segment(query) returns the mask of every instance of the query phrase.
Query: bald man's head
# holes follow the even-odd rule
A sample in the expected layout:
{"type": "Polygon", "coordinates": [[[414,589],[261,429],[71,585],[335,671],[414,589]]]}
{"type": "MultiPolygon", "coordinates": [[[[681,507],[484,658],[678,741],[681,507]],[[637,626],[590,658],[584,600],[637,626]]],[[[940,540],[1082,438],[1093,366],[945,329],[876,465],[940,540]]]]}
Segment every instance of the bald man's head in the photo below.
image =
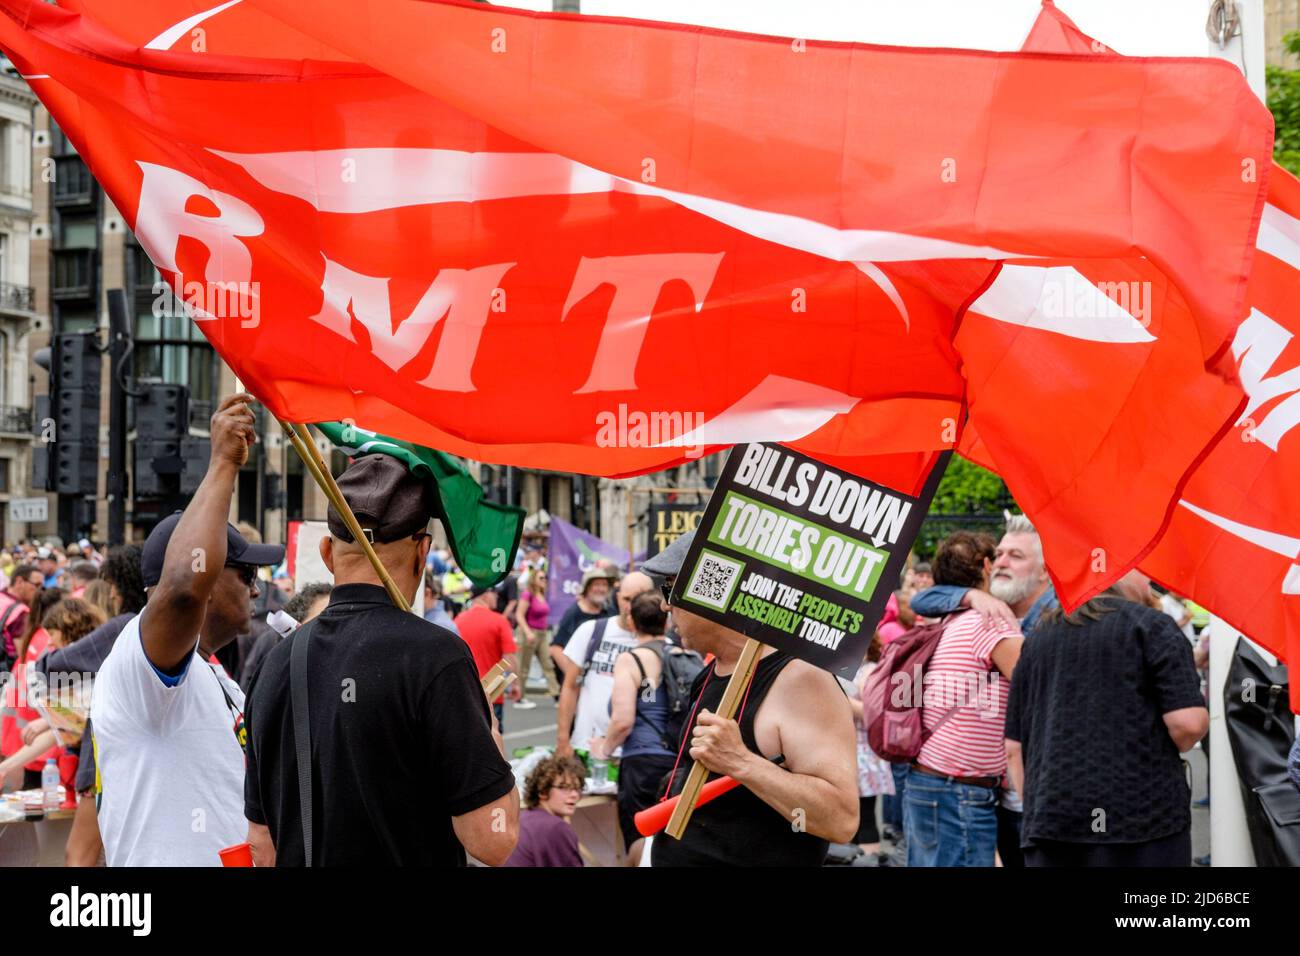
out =
{"type": "Polygon", "coordinates": [[[622,578],[617,594],[617,599],[619,611],[619,624],[626,630],[631,630],[630,610],[632,601],[638,596],[654,589],[654,583],[648,575],[642,572],[631,572],[622,578]]]}

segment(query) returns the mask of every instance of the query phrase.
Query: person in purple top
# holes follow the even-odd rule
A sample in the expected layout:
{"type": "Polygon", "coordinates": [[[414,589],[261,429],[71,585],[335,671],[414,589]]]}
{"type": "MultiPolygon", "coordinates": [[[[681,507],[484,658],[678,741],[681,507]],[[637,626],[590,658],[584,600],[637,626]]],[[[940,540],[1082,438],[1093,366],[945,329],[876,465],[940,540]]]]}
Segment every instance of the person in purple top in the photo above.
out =
{"type": "Polygon", "coordinates": [[[525,780],[524,807],[519,819],[519,838],[515,849],[504,865],[510,867],[582,867],[583,863],[579,850],[577,836],[570,823],[580,797],[585,773],[582,764],[573,757],[548,756],[537,764],[525,780]]]}
{"type": "MultiPolygon", "coordinates": [[[[550,608],[546,598],[548,580],[546,573],[543,569],[534,569],[529,576],[526,588],[517,598],[514,623],[518,626],[520,637],[519,673],[521,684],[528,679],[532,657],[536,655],[546,682],[548,693],[558,702],[560,686],[549,648],[552,630],[549,625],[550,608]]],[[[516,709],[530,709],[537,706],[525,696],[515,703],[516,709]]]]}

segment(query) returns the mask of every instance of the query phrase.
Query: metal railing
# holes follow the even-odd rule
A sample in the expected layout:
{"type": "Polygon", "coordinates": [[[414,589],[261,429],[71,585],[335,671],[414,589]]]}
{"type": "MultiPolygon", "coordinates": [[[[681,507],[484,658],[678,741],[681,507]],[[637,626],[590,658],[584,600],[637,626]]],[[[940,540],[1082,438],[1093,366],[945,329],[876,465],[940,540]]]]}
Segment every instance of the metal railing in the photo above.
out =
{"type": "Polygon", "coordinates": [[[32,410],[26,407],[0,405],[0,432],[31,434],[33,429],[32,410]]]}
{"type": "Polygon", "coordinates": [[[0,281],[0,310],[33,312],[35,303],[34,288],[0,281]]]}

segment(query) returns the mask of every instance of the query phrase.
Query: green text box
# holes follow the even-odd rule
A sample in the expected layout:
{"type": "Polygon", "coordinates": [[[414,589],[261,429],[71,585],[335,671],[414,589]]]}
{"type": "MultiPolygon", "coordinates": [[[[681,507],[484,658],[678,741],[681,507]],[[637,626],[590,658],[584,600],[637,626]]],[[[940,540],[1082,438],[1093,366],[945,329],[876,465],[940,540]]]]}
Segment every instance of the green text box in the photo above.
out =
{"type": "MultiPolygon", "coordinates": [[[[793,574],[802,579],[817,583],[859,600],[868,601],[873,594],[889,557],[889,553],[818,523],[729,490],[721,504],[715,524],[709,528],[708,540],[715,544],[749,556],[767,565],[793,574]],[[803,525],[819,531],[819,540],[814,546],[807,567],[802,570],[768,557],[761,552],[735,543],[729,538],[721,537],[718,533],[733,498],[803,525]],[[847,549],[862,548],[866,554],[862,555],[844,584],[836,583],[830,576],[820,577],[813,571],[825,549],[831,548],[831,539],[838,539],[847,549]],[[860,590],[854,589],[868,555],[879,556],[860,590]]],[[[839,561],[832,562],[832,574],[839,561]]]]}

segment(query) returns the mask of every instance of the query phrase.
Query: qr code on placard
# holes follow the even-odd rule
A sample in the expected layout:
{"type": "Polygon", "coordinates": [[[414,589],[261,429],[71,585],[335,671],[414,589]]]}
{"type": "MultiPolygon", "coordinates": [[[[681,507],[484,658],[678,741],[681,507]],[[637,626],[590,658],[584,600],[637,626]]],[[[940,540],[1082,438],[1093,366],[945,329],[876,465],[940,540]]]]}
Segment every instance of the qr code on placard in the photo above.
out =
{"type": "Polygon", "coordinates": [[[728,559],[710,552],[705,552],[698,562],[684,597],[695,602],[721,610],[725,610],[738,576],[743,569],[743,564],[728,559]]]}

